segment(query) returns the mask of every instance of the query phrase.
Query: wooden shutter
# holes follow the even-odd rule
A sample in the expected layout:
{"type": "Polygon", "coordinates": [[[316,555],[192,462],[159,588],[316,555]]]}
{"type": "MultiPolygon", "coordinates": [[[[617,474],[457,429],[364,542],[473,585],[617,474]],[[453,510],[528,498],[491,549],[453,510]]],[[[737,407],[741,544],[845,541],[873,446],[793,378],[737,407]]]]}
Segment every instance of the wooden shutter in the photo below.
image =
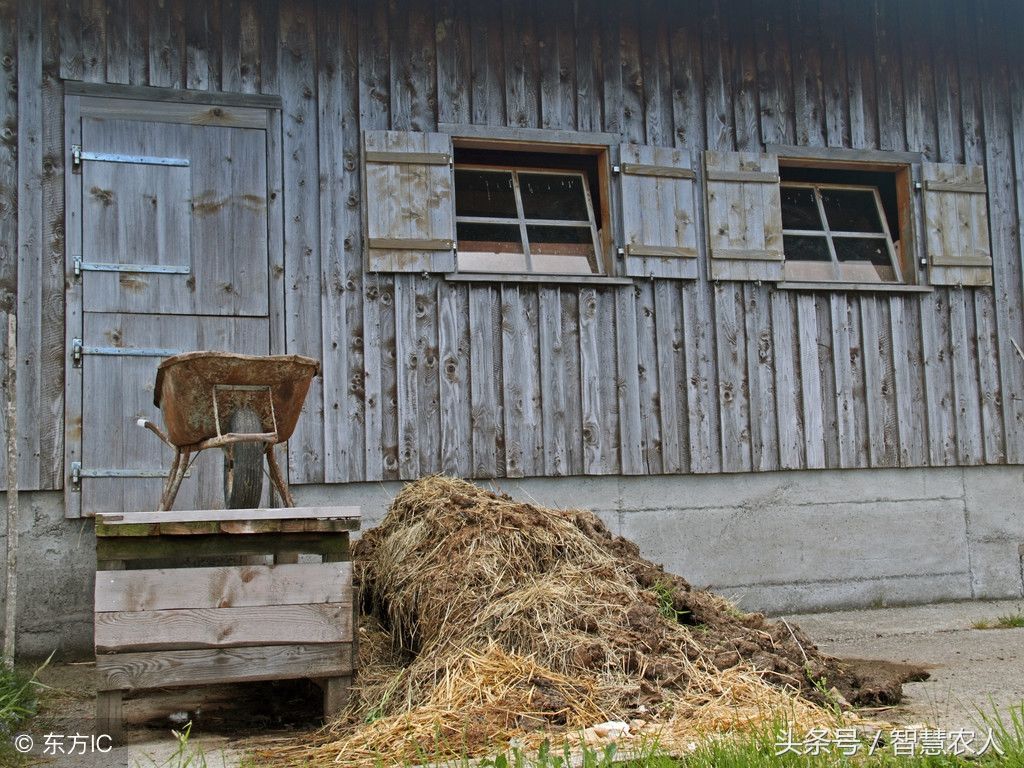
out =
{"type": "Polygon", "coordinates": [[[366,131],[364,135],[365,200],[368,265],[369,271],[406,272],[449,272],[455,270],[454,206],[451,138],[447,134],[387,131],[366,131]]]}
{"type": "Polygon", "coordinates": [[[987,215],[987,195],[983,167],[944,163],[924,163],[922,168],[926,250],[929,264],[929,279],[932,284],[976,286],[992,284],[992,262],[987,215]]]}
{"type": "Polygon", "coordinates": [[[698,246],[695,200],[695,175],[689,150],[626,144],[620,147],[620,176],[625,268],[625,275],[671,278],[696,279],[698,246]]]}
{"type": "Polygon", "coordinates": [[[776,155],[745,152],[723,153],[705,152],[707,210],[710,258],[710,275],[712,280],[778,281],[783,279],[783,245],[778,160],[776,155]]]}

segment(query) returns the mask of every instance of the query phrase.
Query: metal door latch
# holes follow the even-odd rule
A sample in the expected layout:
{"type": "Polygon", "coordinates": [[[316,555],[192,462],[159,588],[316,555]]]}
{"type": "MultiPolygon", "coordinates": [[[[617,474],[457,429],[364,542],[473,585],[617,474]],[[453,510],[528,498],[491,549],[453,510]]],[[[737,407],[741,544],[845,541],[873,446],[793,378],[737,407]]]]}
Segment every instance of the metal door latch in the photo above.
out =
{"type": "Polygon", "coordinates": [[[81,369],[84,350],[82,339],[78,338],[74,338],[72,341],[72,359],[73,367],[81,369]]]}

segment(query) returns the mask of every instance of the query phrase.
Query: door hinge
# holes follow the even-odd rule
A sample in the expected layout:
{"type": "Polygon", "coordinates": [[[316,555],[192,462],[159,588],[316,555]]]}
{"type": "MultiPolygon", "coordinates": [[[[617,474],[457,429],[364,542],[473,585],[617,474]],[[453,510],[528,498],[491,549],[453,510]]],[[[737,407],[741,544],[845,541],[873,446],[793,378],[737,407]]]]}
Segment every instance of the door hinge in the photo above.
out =
{"type": "MultiPolygon", "coordinates": [[[[73,461],[71,465],[71,471],[70,480],[73,491],[80,491],[82,478],[125,479],[159,479],[166,480],[167,471],[160,469],[130,469],[114,468],[84,469],[80,461],[73,461]]],[[[189,469],[184,476],[191,477],[192,473],[189,469]]]]}

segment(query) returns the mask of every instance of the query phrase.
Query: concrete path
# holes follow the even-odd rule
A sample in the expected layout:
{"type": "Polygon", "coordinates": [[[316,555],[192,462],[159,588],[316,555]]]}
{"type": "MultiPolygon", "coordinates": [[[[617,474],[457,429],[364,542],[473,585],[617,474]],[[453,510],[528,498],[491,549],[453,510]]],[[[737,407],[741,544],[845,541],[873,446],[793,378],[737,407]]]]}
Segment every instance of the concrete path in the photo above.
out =
{"type": "Polygon", "coordinates": [[[905,701],[899,708],[878,714],[884,719],[905,723],[923,722],[947,730],[961,728],[977,730],[980,726],[979,708],[990,714],[996,708],[1005,722],[1008,708],[1024,706],[1024,629],[973,629],[973,623],[1024,611],[1024,600],[984,602],[974,601],[920,606],[786,616],[788,620],[799,624],[822,650],[835,656],[877,659],[918,664],[927,668],[931,675],[929,681],[904,685],[905,701]]]}

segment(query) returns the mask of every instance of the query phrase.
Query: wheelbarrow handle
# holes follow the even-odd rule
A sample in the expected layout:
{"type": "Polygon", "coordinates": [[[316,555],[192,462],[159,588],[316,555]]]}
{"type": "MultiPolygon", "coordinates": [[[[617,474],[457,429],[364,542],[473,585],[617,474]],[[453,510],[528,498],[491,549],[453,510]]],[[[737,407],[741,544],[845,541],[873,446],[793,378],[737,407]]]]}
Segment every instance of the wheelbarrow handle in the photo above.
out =
{"type": "Polygon", "coordinates": [[[151,431],[166,444],[173,449],[178,448],[170,440],[168,436],[154,423],[144,418],[137,419],[137,425],[151,431]]]}

